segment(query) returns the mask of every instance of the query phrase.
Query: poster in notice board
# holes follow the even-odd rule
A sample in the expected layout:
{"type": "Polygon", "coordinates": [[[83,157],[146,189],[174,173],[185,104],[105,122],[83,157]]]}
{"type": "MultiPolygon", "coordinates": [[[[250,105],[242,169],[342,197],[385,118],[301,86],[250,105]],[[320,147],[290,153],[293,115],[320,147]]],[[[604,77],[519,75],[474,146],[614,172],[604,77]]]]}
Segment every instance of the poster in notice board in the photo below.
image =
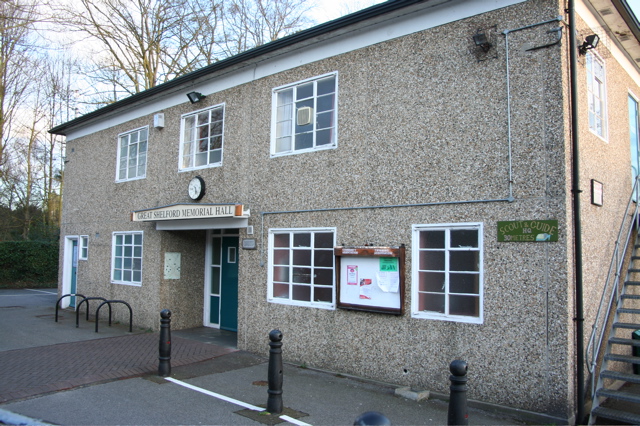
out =
{"type": "Polygon", "coordinates": [[[402,315],[404,302],[404,260],[405,250],[404,246],[396,247],[381,247],[366,246],[362,247],[335,247],[334,252],[336,259],[338,291],[338,308],[391,314],[402,315]]]}

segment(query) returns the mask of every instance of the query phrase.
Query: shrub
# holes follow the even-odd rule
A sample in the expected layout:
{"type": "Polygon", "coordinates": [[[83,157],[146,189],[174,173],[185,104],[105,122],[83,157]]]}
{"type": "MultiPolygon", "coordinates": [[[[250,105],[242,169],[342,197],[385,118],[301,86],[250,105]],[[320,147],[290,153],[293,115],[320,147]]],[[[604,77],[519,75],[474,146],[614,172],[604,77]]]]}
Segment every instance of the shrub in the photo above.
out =
{"type": "Polygon", "coordinates": [[[58,276],[58,262],[59,246],[57,242],[15,241],[9,242],[0,242],[0,284],[7,284],[20,282],[41,283],[56,283],[58,276]]]}

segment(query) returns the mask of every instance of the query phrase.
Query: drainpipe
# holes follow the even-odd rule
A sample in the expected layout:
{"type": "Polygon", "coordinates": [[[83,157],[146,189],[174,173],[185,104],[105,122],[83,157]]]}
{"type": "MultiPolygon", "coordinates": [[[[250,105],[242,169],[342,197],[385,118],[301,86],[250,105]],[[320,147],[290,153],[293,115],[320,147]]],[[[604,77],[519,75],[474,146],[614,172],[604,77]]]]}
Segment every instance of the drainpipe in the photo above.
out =
{"type": "Polygon", "coordinates": [[[575,286],[576,358],[577,402],[576,424],[581,424],[584,418],[584,405],[585,401],[584,388],[584,345],[583,284],[582,241],[580,201],[580,194],[579,151],[578,106],[577,67],[577,56],[578,50],[577,43],[575,17],[575,0],[568,0],[570,51],[570,96],[572,121],[571,125],[572,139],[572,189],[573,203],[575,286]]]}

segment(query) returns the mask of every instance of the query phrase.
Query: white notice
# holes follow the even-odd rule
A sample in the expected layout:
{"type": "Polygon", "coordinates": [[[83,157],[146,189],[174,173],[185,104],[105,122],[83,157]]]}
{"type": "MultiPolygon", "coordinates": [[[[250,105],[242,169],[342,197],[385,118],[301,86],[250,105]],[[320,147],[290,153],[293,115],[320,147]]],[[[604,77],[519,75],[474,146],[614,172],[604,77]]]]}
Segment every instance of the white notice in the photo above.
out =
{"type": "Polygon", "coordinates": [[[391,293],[398,293],[399,289],[399,272],[377,272],[376,275],[378,287],[384,292],[391,293]]]}

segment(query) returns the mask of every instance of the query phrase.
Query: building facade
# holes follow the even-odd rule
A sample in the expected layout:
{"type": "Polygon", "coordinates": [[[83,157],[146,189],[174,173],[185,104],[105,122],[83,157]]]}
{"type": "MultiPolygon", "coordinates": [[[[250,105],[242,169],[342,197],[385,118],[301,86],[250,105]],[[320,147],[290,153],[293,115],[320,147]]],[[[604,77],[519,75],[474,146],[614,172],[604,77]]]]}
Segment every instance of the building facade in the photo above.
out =
{"type": "MultiPolygon", "coordinates": [[[[158,329],[160,310],[171,309],[173,329],[207,326],[237,331],[239,349],[265,354],[267,332],[276,328],[283,331],[286,361],[447,394],[450,361],[463,358],[469,365],[469,398],[571,421],[576,409],[575,242],[573,207],[570,50],[564,0],[402,0],[388,2],[257,48],[65,123],[50,131],[67,136],[64,206],[61,234],[60,291],[128,301],[134,309],[134,326],[158,329]]],[[[580,49],[577,68],[584,274],[585,325],[592,321],[632,183],[634,131],[637,149],[640,44],[631,24],[624,39],[611,22],[626,24],[612,1],[583,1],[576,4],[578,40],[597,33],[600,43],[580,49]]]]}

